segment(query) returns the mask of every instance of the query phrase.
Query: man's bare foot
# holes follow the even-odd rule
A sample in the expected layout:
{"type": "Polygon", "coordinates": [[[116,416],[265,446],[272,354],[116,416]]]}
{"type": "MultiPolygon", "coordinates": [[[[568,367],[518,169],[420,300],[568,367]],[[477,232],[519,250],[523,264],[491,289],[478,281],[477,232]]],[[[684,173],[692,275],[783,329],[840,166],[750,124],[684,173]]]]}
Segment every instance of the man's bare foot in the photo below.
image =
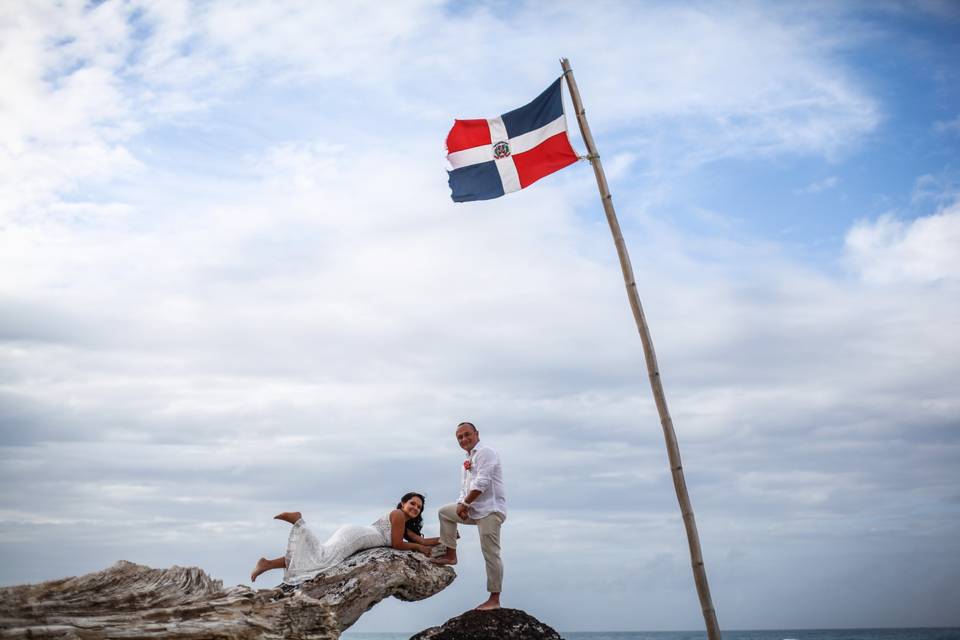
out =
{"type": "Polygon", "coordinates": [[[263,573],[268,570],[272,568],[270,562],[265,558],[261,557],[256,564],[254,569],[251,575],[251,582],[255,582],[256,578],[263,573]]]}
{"type": "Polygon", "coordinates": [[[431,562],[441,565],[457,565],[457,557],[456,550],[454,549],[447,548],[446,552],[439,556],[431,558],[431,562]]]}
{"type": "Polygon", "coordinates": [[[501,608],[499,594],[491,594],[487,601],[477,606],[474,610],[493,610],[501,608]]]}
{"type": "Polygon", "coordinates": [[[273,517],[275,519],[286,521],[292,525],[302,518],[302,514],[298,511],[293,512],[283,512],[273,517]]]}

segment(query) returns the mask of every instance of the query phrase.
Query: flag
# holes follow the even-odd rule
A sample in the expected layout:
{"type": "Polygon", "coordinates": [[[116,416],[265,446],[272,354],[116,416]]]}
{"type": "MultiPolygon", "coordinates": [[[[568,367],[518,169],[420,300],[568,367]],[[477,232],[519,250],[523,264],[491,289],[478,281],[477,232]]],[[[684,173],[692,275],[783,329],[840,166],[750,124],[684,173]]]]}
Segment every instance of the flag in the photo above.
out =
{"type": "Polygon", "coordinates": [[[526,187],[544,177],[577,161],[577,157],[568,137],[561,93],[561,76],[529,104],[492,119],[456,120],[447,137],[447,158],[452,170],[448,171],[452,199],[456,202],[492,199],[526,187]]]}

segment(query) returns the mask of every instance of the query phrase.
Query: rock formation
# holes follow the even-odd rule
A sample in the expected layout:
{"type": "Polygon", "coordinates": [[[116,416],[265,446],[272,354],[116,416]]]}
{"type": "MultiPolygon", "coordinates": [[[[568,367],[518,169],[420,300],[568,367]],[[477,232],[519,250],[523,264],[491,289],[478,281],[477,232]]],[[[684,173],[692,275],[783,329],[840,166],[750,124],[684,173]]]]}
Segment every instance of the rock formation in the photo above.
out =
{"type": "Polygon", "coordinates": [[[427,629],[413,636],[410,640],[562,640],[561,636],[552,628],[521,610],[503,608],[489,611],[470,611],[449,620],[441,626],[427,629]]]}
{"type": "Polygon", "coordinates": [[[161,570],[122,561],[103,571],[39,584],[0,588],[0,634],[3,638],[60,639],[150,638],[155,640],[226,639],[236,640],[273,639],[334,640],[375,604],[390,595],[409,602],[430,597],[452,583],[456,575],[451,568],[435,565],[419,554],[379,547],[358,553],[291,592],[279,588],[254,590],[242,585],[224,589],[220,580],[214,580],[197,567],[175,567],[161,570]]]}

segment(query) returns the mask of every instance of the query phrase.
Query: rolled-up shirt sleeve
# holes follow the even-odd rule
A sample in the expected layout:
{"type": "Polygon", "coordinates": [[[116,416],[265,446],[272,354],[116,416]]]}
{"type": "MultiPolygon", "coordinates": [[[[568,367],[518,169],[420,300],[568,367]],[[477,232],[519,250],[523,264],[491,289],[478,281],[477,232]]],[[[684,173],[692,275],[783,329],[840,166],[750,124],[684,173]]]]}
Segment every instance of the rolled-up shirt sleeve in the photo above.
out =
{"type": "Polygon", "coordinates": [[[495,468],[499,465],[499,459],[496,453],[488,447],[477,451],[472,465],[473,477],[468,489],[472,490],[476,490],[482,493],[488,491],[492,483],[492,479],[495,468]]]}

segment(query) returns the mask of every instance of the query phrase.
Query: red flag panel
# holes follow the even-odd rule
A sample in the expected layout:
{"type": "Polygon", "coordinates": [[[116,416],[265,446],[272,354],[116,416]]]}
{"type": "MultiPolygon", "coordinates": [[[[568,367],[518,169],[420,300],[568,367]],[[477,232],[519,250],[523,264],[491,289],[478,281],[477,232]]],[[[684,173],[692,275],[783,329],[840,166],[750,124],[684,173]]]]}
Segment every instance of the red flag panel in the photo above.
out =
{"type": "Polygon", "coordinates": [[[464,120],[456,119],[454,125],[448,134],[446,144],[448,154],[479,146],[491,144],[491,137],[488,123],[486,119],[476,119],[464,120]]]}
{"type": "Polygon", "coordinates": [[[547,139],[533,149],[512,156],[518,172],[521,189],[526,187],[543,177],[576,162],[578,158],[570,144],[565,130],[547,139]]]}

